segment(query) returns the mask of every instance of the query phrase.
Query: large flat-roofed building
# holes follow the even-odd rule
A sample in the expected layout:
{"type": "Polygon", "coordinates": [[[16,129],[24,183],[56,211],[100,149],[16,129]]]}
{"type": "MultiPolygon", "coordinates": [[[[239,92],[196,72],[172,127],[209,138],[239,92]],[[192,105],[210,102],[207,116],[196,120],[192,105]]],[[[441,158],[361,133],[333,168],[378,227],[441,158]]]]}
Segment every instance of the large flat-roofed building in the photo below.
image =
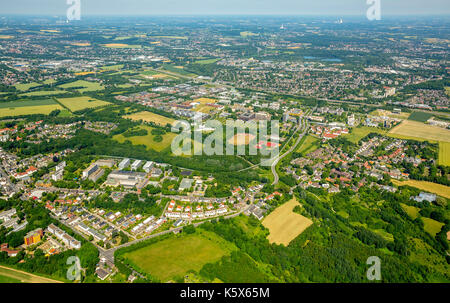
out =
{"type": "Polygon", "coordinates": [[[143,167],[143,170],[148,173],[151,171],[154,165],[154,162],[152,161],[147,161],[143,167]]]}
{"type": "Polygon", "coordinates": [[[68,247],[76,249],[80,249],[81,247],[81,242],[75,239],[62,230],[58,227],[53,224],[50,224],[47,228],[47,232],[48,232],[54,235],[61,241],[65,243],[68,247]]]}
{"type": "Polygon", "coordinates": [[[104,174],[104,169],[101,168],[97,170],[88,177],[89,179],[90,180],[94,182],[98,181],[98,179],[100,179],[104,174]]]}
{"type": "Polygon", "coordinates": [[[83,179],[86,179],[92,174],[98,170],[98,165],[94,163],[92,164],[91,164],[88,168],[83,171],[82,176],[83,179]]]}
{"type": "Polygon", "coordinates": [[[95,162],[99,167],[105,167],[112,168],[116,163],[116,161],[112,159],[100,159],[95,162]]]}
{"type": "Polygon", "coordinates": [[[130,159],[126,158],[127,159],[124,159],[120,162],[118,166],[119,170],[123,170],[123,169],[128,167],[130,164],[130,159]]]}
{"type": "Polygon", "coordinates": [[[143,163],[143,161],[141,160],[137,160],[133,162],[131,166],[131,170],[135,170],[139,169],[139,168],[143,163]]]}
{"type": "Polygon", "coordinates": [[[142,182],[146,180],[146,173],[128,171],[116,170],[109,174],[106,185],[115,186],[135,187],[136,186],[142,182]]]}

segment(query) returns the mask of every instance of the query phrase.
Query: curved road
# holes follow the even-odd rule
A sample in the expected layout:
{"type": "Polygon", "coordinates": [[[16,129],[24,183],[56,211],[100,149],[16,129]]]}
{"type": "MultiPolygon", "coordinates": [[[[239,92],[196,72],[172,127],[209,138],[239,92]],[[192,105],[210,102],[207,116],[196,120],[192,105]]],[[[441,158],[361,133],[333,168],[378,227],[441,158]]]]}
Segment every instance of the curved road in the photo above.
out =
{"type": "Polygon", "coordinates": [[[274,185],[278,184],[279,180],[279,177],[277,172],[276,171],[276,167],[280,160],[281,160],[296,149],[298,145],[299,144],[306,133],[307,131],[307,124],[304,119],[304,121],[302,121],[303,126],[299,128],[299,130],[303,128],[303,133],[299,135],[297,142],[287,151],[282,155],[280,156],[273,162],[271,167],[272,173],[274,176],[274,182],[271,184],[274,185]]]}

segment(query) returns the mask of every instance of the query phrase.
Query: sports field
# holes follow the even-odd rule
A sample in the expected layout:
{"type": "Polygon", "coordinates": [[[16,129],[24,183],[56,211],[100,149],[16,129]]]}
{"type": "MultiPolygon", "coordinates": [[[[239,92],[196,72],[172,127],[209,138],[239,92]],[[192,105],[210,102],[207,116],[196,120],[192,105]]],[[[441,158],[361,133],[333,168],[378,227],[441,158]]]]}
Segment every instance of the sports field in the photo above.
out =
{"type": "Polygon", "coordinates": [[[90,97],[82,96],[83,97],[65,98],[58,98],[57,100],[63,105],[68,108],[71,112],[82,110],[88,108],[94,108],[104,106],[112,104],[111,103],[95,99],[90,97]]]}
{"type": "Polygon", "coordinates": [[[42,114],[46,115],[50,114],[53,110],[62,110],[63,108],[58,104],[54,101],[50,99],[45,100],[21,101],[17,101],[2,103],[0,103],[0,117],[18,116],[38,114],[42,114]]]}
{"type": "Polygon", "coordinates": [[[129,260],[136,266],[140,268],[144,271],[164,282],[168,281],[177,277],[182,277],[187,274],[189,270],[199,271],[206,263],[213,263],[219,260],[224,256],[229,254],[233,249],[232,245],[216,235],[211,233],[203,233],[197,234],[184,235],[180,237],[172,237],[155,243],[143,248],[124,254],[124,257],[129,260]]]}
{"type": "Polygon", "coordinates": [[[398,186],[403,186],[407,185],[413,187],[415,187],[424,191],[430,192],[446,198],[450,200],[450,187],[448,186],[443,185],[425,181],[410,180],[406,181],[402,181],[392,180],[395,185],[398,186]]]}
{"type": "Polygon", "coordinates": [[[128,140],[134,145],[145,145],[148,149],[152,149],[159,152],[171,146],[172,141],[177,135],[173,133],[167,133],[162,136],[162,141],[160,142],[155,141],[154,138],[157,137],[150,132],[155,128],[144,125],[142,125],[138,128],[147,130],[148,134],[144,136],[138,136],[126,137],[122,134],[116,135],[112,138],[120,143],[122,143],[128,140]]]}
{"type": "Polygon", "coordinates": [[[365,137],[371,133],[385,134],[387,132],[379,128],[369,127],[364,126],[362,127],[353,128],[351,133],[343,136],[351,142],[357,144],[361,139],[365,137]]]}
{"type": "Polygon", "coordinates": [[[301,215],[293,212],[294,206],[300,205],[295,198],[277,208],[263,220],[262,224],[269,229],[270,233],[267,237],[270,243],[282,244],[286,246],[293,240],[310,226],[313,224],[312,220],[301,215]]]}
{"type": "Polygon", "coordinates": [[[81,93],[95,91],[103,90],[104,88],[103,86],[96,82],[91,82],[83,80],[78,80],[73,82],[64,84],[57,86],[63,89],[75,89],[81,93]]]}
{"type": "Polygon", "coordinates": [[[167,117],[150,112],[144,111],[132,114],[122,117],[125,118],[130,119],[136,121],[142,120],[144,122],[152,122],[159,125],[164,126],[168,124],[172,124],[175,120],[167,117]]]}
{"type": "Polygon", "coordinates": [[[425,124],[417,121],[405,120],[399,125],[392,129],[388,134],[390,136],[402,139],[408,139],[412,140],[436,142],[441,141],[446,142],[450,142],[450,131],[443,128],[438,127],[425,124]]]}
{"type": "Polygon", "coordinates": [[[439,142],[439,164],[441,165],[450,166],[450,142],[439,142]]]}
{"type": "Polygon", "coordinates": [[[0,266],[0,283],[62,283],[59,281],[50,279],[43,277],[38,276],[33,274],[18,270],[2,266],[0,266]]]}

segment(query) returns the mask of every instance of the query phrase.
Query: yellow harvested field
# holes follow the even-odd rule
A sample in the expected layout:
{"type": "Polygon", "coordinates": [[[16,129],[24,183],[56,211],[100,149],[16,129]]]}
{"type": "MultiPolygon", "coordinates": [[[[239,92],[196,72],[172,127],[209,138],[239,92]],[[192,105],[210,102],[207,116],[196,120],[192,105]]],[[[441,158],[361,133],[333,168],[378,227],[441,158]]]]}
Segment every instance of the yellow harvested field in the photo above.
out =
{"type": "Polygon", "coordinates": [[[91,74],[95,74],[95,72],[80,72],[73,74],[77,76],[82,76],[91,74]]]}
{"type": "Polygon", "coordinates": [[[395,114],[390,111],[379,109],[376,110],[370,113],[370,115],[377,116],[385,116],[393,118],[400,119],[404,120],[409,118],[410,114],[410,113],[403,112],[399,114],[395,114]]]}
{"type": "Polygon", "coordinates": [[[218,101],[216,99],[208,98],[197,98],[199,99],[195,99],[194,102],[199,103],[203,105],[204,104],[214,104],[218,101]]]}
{"type": "Polygon", "coordinates": [[[282,244],[286,246],[299,235],[312,225],[313,221],[299,214],[292,212],[296,205],[300,205],[295,198],[276,209],[268,216],[264,219],[262,223],[270,232],[268,239],[270,243],[282,244]]]}
{"type": "Polygon", "coordinates": [[[170,118],[150,112],[144,111],[124,116],[124,118],[125,118],[137,121],[141,120],[145,122],[152,122],[156,124],[158,124],[162,126],[167,126],[165,125],[170,124],[172,125],[175,121],[174,119],[170,118]]]}
{"type": "Polygon", "coordinates": [[[248,145],[251,141],[255,139],[255,136],[251,134],[242,133],[234,135],[232,138],[230,138],[228,142],[231,144],[236,145],[248,145]]]}
{"type": "Polygon", "coordinates": [[[7,35],[0,35],[0,39],[13,39],[14,37],[15,36],[7,35]]]}
{"type": "Polygon", "coordinates": [[[118,43],[112,43],[108,44],[104,44],[103,46],[109,48],[141,48],[141,45],[133,45],[118,43]]]}
{"type": "Polygon", "coordinates": [[[92,45],[89,43],[73,43],[70,45],[84,47],[92,45]]]}
{"type": "Polygon", "coordinates": [[[418,188],[419,189],[439,195],[448,199],[450,199],[450,187],[448,186],[443,185],[425,181],[410,180],[406,181],[402,181],[392,180],[395,185],[398,186],[405,186],[405,185],[418,188]]]}
{"type": "Polygon", "coordinates": [[[450,142],[450,131],[443,128],[438,127],[425,124],[420,122],[409,120],[405,120],[399,125],[394,128],[388,133],[390,136],[397,137],[404,139],[418,140],[422,141],[425,140],[433,142],[443,141],[446,142],[450,142]]]}
{"type": "Polygon", "coordinates": [[[94,98],[83,96],[82,97],[66,98],[58,98],[57,101],[67,108],[72,112],[81,110],[89,108],[94,108],[102,106],[110,105],[111,103],[105,101],[101,101],[94,98]]]}
{"type": "Polygon", "coordinates": [[[450,142],[439,142],[439,164],[441,165],[450,166],[450,142]]]}

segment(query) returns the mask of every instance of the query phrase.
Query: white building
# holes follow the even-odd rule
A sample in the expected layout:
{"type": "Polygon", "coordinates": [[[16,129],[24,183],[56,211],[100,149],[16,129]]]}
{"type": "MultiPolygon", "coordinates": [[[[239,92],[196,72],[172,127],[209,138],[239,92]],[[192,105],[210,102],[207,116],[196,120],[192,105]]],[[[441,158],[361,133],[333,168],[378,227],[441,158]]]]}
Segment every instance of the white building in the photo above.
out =
{"type": "Polygon", "coordinates": [[[122,170],[126,168],[130,165],[130,159],[126,158],[127,159],[123,159],[119,164],[118,167],[121,171],[122,170]]]}

